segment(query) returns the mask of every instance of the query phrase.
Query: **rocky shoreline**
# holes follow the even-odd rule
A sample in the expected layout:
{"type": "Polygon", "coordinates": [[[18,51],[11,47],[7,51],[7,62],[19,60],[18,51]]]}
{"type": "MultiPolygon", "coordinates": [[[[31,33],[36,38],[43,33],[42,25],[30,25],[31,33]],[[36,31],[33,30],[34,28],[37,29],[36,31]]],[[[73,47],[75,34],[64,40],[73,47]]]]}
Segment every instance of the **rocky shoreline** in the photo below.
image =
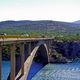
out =
{"type": "Polygon", "coordinates": [[[51,53],[50,62],[51,63],[67,63],[72,62],[73,59],[80,58],[80,41],[54,41],[52,45],[53,46],[52,51],[54,52],[51,53]]]}

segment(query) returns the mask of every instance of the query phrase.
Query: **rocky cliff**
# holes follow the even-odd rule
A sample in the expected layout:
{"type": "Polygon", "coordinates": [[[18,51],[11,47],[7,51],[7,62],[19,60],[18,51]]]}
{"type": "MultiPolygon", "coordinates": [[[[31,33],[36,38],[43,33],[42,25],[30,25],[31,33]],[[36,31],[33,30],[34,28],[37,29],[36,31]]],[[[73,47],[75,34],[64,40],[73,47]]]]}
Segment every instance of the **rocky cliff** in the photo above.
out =
{"type": "Polygon", "coordinates": [[[65,57],[70,59],[79,58],[80,58],[80,41],[69,41],[57,42],[58,41],[54,42],[55,44],[54,43],[55,49],[58,53],[63,55],[65,57]]]}

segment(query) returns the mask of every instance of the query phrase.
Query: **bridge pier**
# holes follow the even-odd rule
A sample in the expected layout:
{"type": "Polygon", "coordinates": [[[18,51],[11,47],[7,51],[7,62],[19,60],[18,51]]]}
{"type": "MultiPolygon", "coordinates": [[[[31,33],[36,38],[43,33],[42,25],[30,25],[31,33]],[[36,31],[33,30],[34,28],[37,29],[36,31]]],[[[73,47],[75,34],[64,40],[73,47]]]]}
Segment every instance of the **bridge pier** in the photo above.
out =
{"type": "Polygon", "coordinates": [[[46,41],[48,42],[46,43],[48,48],[47,47],[48,51],[48,61],[50,64],[50,57],[51,51],[50,46],[51,48],[51,42],[50,41],[46,41]]]}
{"type": "Polygon", "coordinates": [[[16,43],[10,45],[10,53],[11,57],[9,58],[11,58],[10,67],[10,80],[15,80],[15,65],[16,67],[15,62],[15,52],[16,46],[15,48],[15,44],[16,43]]]}
{"type": "Polygon", "coordinates": [[[20,51],[21,63],[21,74],[23,77],[24,73],[24,43],[21,43],[20,46],[20,51]]]}
{"type": "Polygon", "coordinates": [[[30,57],[31,49],[31,42],[29,42],[28,45],[28,54],[30,57]]]}

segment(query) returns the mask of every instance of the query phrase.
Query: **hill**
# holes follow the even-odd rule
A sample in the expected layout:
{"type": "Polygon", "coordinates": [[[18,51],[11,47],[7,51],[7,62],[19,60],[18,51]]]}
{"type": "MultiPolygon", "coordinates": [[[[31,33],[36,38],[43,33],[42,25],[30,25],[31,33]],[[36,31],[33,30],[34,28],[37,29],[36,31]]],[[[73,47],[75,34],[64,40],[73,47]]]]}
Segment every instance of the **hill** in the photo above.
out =
{"type": "Polygon", "coordinates": [[[72,23],[79,24],[80,24],[80,20],[78,20],[72,23]]]}
{"type": "Polygon", "coordinates": [[[73,34],[80,33],[80,24],[70,23],[66,22],[54,21],[46,20],[34,21],[24,20],[22,21],[4,21],[0,22],[0,33],[4,33],[2,32],[9,34],[10,33],[11,34],[22,33],[26,33],[31,31],[36,32],[34,31],[39,32],[52,32],[56,33],[54,32],[58,33],[73,34]]]}

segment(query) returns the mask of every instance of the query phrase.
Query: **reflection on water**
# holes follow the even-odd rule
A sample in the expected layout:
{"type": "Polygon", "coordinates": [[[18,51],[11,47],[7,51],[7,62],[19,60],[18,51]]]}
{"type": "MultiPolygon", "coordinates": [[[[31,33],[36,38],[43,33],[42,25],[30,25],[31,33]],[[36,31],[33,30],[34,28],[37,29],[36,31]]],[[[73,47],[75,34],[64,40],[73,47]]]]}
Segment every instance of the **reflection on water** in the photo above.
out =
{"type": "Polygon", "coordinates": [[[32,79],[33,80],[80,80],[80,59],[78,59],[74,60],[72,63],[62,64],[49,64],[47,65],[35,75],[32,79]]]}

